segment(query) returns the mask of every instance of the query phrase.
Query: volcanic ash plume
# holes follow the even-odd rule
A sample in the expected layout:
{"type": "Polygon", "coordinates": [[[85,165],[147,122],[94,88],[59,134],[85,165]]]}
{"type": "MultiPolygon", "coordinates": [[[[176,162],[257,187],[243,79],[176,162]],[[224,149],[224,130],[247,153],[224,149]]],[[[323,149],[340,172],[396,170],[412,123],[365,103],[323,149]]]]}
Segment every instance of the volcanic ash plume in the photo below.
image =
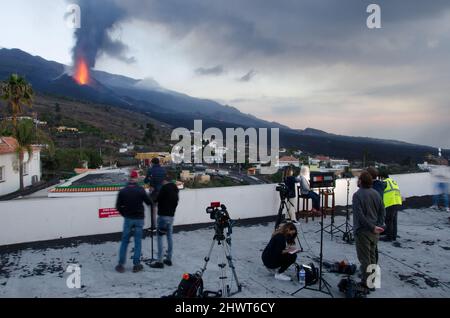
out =
{"type": "Polygon", "coordinates": [[[114,0],[77,0],[76,3],[80,6],[81,12],[81,27],[75,31],[76,44],[73,50],[74,79],[81,85],[89,84],[89,70],[95,67],[96,60],[101,54],[105,53],[112,57],[116,58],[127,63],[133,63],[135,58],[126,56],[127,46],[119,40],[112,39],[110,33],[118,24],[126,18],[126,14],[124,10],[120,8],[114,0]]]}

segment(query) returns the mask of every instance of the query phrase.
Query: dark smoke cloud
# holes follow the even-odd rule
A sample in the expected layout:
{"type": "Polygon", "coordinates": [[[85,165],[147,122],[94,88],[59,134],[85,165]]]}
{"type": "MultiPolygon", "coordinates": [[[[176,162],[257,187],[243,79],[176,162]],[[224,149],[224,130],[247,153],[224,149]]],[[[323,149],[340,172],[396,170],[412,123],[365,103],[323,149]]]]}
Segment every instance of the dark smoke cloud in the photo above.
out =
{"type": "Polygon", "coordinates": [[[114,30],[121,21],[125,20],[127,16],[124,10],[118,6],[114,0],[76,0],[75,2],[81,7],[81,28],[76,30],[75,35],[76,39],[76,43],[73,49],[73,59],[75,61],[82,57],[86,59],[88,64],[91,68],[95,67],[96,60],[101,54],[105,53],[124,62],[129,63],[135,62],[134,57],[128,57],[126,54],[128,47],[120,40],[111,38],[110,32],[114,30]]]}
{"type": "Polygon", "coordinates": [[[250,71],[240,78],[239,81],[244,82],[250,82],[256,74],[256,71],[252,70],[250,71]]]}
{"type": "Polygon", "coordinates": [[[195,70],[195,73],[198,75],[210,75],[217,76],[221,75],[225,73],[225,71],[222,65],[217,65],[217,66],[209,68],[206,68],[202,67],[195,70]]]}

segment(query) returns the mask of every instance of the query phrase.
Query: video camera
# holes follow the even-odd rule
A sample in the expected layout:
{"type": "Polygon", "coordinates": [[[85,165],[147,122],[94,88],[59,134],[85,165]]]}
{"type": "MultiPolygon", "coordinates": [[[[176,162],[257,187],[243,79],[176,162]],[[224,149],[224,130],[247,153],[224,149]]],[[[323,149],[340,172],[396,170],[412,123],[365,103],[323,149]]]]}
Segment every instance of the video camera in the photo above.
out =
{"type": "Polygon", "coordinates": [[[279,183],[276,187],[276,191],[279,192],[280,198],[281,200],[285,200],[288,196],[289,192],[289,190],[286,184],[282,183],[279,183]]]}
{"type": "Polygon", "coordinates": [[[206,208],[206,213],[209,214],[211,219],[215,221],[215,225],[216,231],[217,234],[223,233],[224,228],[228,228],[228,235],[230,235],[232,231],[232,221],[225,205],[220,203],[221,202],[212,202],[209,207],[206,208]]]}

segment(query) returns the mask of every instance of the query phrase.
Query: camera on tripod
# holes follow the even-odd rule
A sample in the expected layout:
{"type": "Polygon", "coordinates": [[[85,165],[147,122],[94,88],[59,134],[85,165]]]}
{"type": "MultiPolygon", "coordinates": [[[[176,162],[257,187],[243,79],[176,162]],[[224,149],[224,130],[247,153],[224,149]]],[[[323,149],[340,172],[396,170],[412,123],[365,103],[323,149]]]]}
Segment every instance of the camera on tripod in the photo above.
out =
{"type": "Polygon", "coordinates": [[[226,206],[224,205],[219,202],[212,202],[209,207],[206,208],[206,213],[209,214],[211,219],[216,221],[215,222],[215,226],[217,230],[223,231],[223,229],[227,228],[230,230],[227,232],[231,233],[232,222],[228,212],[226,206]]]}
{"type": "Polygon", "coordinates": [[[286,184],[282,183],[279,183],[276,187],[276,191],[279,192],[280,198],[281,200],[285,200],[288,196],[289,192],[289,189],[286,184]]]}

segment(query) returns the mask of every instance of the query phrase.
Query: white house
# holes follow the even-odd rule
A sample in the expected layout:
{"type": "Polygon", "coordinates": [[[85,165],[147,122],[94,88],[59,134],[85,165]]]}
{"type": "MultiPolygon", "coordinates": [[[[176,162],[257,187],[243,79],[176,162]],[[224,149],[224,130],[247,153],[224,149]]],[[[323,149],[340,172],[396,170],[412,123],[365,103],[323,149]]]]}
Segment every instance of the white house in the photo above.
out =
{"type": "MultiPolygon", "coordinates": [[[[16,153],[17,141],[11,137],[0,137],[0,196],[15,192],[15,191],[19,190],[20,186],[19,167],[18,168],[19,161],[16,153]]],[[[28,153],[25,153],[23,167],[24,165],[24,186],[27,187],[41,180],[40,148],[33,146],[33,154],[30,161],[29,160],[28,153]]]]}

